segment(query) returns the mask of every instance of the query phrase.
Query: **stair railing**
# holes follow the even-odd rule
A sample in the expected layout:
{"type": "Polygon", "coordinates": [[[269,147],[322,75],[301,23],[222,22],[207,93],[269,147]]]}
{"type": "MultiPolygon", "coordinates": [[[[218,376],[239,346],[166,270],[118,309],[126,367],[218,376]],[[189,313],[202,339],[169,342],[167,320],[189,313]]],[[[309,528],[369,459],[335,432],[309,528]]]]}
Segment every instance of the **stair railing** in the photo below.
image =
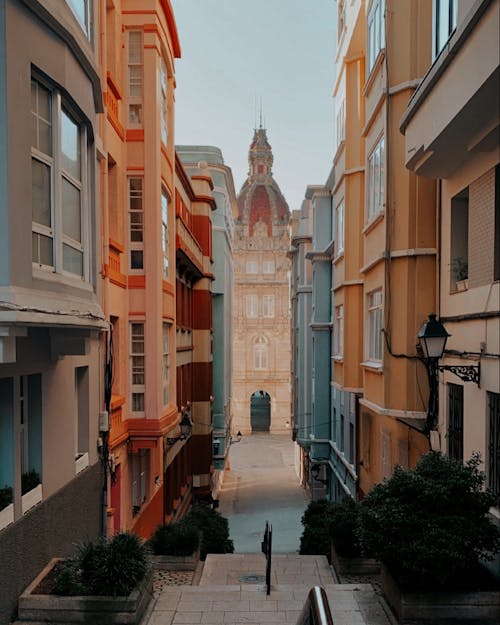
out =
{"type": "Polygon", "coordinates": [[[264,538],[261,544],[261,548],[266,557],[266,594],[269,595],[271,586],[271,570],[272,548],[272,526],[267,520],[264,534],[264,538]]]}
{"type": "Polygon", "coordinates": [[[317,586],[313,586],[310,590],[303,608],[296,625],[334,625],[327,596],[324,588],[317,586]]]}

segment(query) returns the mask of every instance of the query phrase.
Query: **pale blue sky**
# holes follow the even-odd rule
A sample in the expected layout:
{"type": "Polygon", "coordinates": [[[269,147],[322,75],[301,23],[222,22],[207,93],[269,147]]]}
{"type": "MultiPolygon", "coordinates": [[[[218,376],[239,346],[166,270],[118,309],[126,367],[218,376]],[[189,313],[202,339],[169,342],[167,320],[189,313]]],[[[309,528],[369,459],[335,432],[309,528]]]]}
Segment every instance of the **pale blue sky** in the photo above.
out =
{"type": "Polygon", "coordinates": [[[175,140],[177,144],[214,145],[222,149],[225,162],[232,169],[237,194],[248,173],[248,151],[255,125],[259,120],[260,98],[269,141],[273,149],[274,160],[273,173],[291,209],[299,209],[307,184],[324,184],[331,168],[333,153],[333,98],[336,4],[333,0],[172,0],[183,57],[176,61],[176,83],[175,140]]]}

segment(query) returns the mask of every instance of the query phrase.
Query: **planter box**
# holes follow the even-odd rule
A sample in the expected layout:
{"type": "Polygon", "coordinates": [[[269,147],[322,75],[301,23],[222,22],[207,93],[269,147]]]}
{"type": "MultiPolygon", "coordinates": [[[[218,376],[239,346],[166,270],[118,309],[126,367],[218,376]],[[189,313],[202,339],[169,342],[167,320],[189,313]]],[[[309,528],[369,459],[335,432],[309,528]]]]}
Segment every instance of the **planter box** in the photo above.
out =
{"type": "Polygon", "coordinates": [[[14,506],[12,502],[0,511],[0,530],[10,524],[14,522],[14,506]]]}
{"type": "Polygon", "coordinates": [[[22,496],[22,513],[24,514],[34,506],[42,501],[42,484],[40,483],[34,488],[23,495],[22,496]]]}
{"type": "Polygon", "coordinates": [[[166,556],[156,555],[152,556],[153,569],[157,570],[180,571],[194,571],[196,568],[200,558],[200,551],[198,551],[189,556],[166,556]]]}
{"type": "Polygon", "coordinates": [[[497,625],[500,621],[500,592],[494,590],[481,592],[451,592],[447,591],[439,592],[412,592],[402,591],[386,567],[382,564],[382,590],[388,602],[394,611],[401,625],[423,625],[427,623],[431,625],[442,625],[454,623],[472,623],[484,625],[493,624],[497,625]]]}
{"type": "Polygon", "coordinates": [[[89,625],[135,625],[139,624],[153,595],[152,582],[152,571],[150,570],[144,580],[127,597],[93,596],[78,596],[38,595],[33,593],[42,580],[54,567],[61,560],[54,557],[31,584],[26,589],[19,598],[18,619],[24,623],[63,623],[67,625],[75,625],[81,623],[89,625]]]}
{"type": "Polygon", "coordinates": [[[340,556],[337,552],[333,543],[331,545],[331,561],[337,574],[341,576],[356,575],[376,575],[380,574],[380,562],[372,558],[356,557],[350,557],[340,556]]]}

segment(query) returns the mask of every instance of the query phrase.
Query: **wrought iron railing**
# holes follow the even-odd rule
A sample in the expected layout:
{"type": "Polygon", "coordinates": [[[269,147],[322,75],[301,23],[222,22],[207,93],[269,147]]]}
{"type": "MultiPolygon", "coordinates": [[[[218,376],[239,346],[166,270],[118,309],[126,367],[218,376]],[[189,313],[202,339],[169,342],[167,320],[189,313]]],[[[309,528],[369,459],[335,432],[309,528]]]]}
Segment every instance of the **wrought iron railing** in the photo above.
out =
{"type": "Polygon", "coordinates": [[[302,611],[297,621],[296,625],[334,625],[325,590],[321,587],[315,585],[309,592],[302,611]]]}
{"type": "Polygon", "coordinates": [[[271,586],[271,570],[272,548],[272,525],[266,520],[266,526],[264,536],[261,547],[263,552],[266,557],[266,594],[269,595],[271,586]]]}

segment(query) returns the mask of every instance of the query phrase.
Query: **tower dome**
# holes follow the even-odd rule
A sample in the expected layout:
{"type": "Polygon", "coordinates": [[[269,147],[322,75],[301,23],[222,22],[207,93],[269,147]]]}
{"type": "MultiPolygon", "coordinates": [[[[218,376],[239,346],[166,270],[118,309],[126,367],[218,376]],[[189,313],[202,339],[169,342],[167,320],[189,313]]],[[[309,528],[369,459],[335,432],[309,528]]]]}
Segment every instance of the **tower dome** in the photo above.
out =
{"type": "Polygon", "coordinates": [[[273,156],[271,147],[268,141],[266,130],[261,126],[255,130],[249,150],[249,171],[247,179],[244,183],[238,196],[238,223],[249,226],[249,236],[253,235],[254,225],[259,221],[267,224],[268,236],[272,236],[272,225],[288,223],[290,214],[288,205],[272,175],[273,156]]]}

